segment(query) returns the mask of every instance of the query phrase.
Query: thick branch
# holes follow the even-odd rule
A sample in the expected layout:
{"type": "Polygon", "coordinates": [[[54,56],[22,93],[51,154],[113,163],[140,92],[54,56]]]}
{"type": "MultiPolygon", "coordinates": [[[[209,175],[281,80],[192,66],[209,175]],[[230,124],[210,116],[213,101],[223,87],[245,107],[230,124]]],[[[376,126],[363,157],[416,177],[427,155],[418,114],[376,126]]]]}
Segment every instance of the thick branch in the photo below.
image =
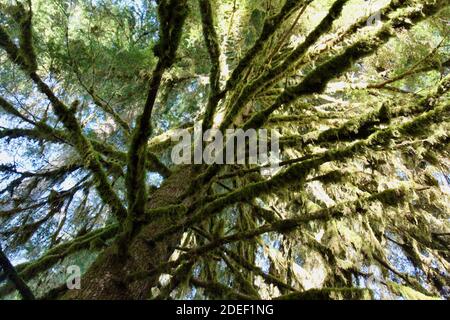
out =
{"type": "Polygon", "coordinates": [[[199,0],[200,9],[202,20],[203,35],[208,51],[211,62],[210,79],[210,90],[208,102],[203,121],[203,131],[205,131],[211,127],[213,117],[219,101],[220,81],[220,50],[218,37],[214,25],[213,15],[210,0],[199,0]]]}
{"type": "Polygon", "coordinates": [[[253,46],[245,55],[239,62],[237,67],[233,71],[231,76],[227,83],[225,90],[230,91],[234,89],[238,83],[244,70],[248,67],[256,56],[262,49],[267,41],[278,29],[287,18],[296,10],[300,8],[305,4],[311,3],[311,0],[304,1],[292,0],[287,0],[283,7],[278,14],[272,17],[268,18],[265,22],[260,36],[253,46]]]}
{"type": "Polygon", "coordinates": [[[325,163],[333,161],[345,161],[365,151],[369,148],[375,148],[381,145],[385,145],[399,134],[404,135],[418,135],[426,133],[427,128],[432,124],[440,122],[447,118],[450,110],[450,104],[443,104],[397,127],[389,127],[375,132],[366,139],[355,142],[346,147],[334,149],[313,156],[309,159],[296,164],[290,167],[268,180],[249,184],[239,189],[220,196],[203,207],[180,223],[169,228],[154,236],[149,242],[159,241],[171,234],[191,226],[230,205],[240,201],[248,201],[260,195],[294,184],[302,184],[310,172],[325,163]]]}
{"type": "Polygon", "coordinates": [[[172,66],[178,47],[182,32],[182,28],[187,15],[187,5],[186,0],[161,0],[158,7],[158,11],[160,23],[160,40],[155,47],[155,54],[159,59],[150,82],[147,98],[143,111],[137,121],[136,127],[133,131],[130,147],[128,153],[128,162],[126,179],[129,217],[143,216],[147,199],[145,166],[147,158],[147,143],[152,131],[151,126],[151,117],[153,108],[164,71],[172,66]]]}
{"type": "Polygon", "coordinates": [[[7,277],[12,281],[24,300],[33,300],[35,299],[34,295],[28,286],[23,279],[19,276],[14,267],[9,260],[0,247],[0,265],[6,274],[7,277]]]}
{"type": "MultiPolygon", "coordinates": [[[[100,240],[104,242],[114,237],[117,233],[118,229],[118,225],[114,224],[101,229],[96,230],[67,242],[54,247],[46,252],[44,256],[34,261],[18,265],[16,268],[18,273],[23,280],[30,280],[40,273],[47,270],[59,261],[63,259],[71,254],[81,250],[89,248],[94,242],[100,240]]],[[[11,292],[11,287],[5,286],[0,289],[0,296],[3,296],[11,292]]]]}
{"type": "Polygon", "coordinates": [[[370,289],[352,288],[324,288],[320,289],[312,289],[302,292],[298,292],[285,295],[277,297],[273,300],[343,300],[351,300],[372,299],[373,297],[372,291],[370,289]]]}
{"type": "Polygon", "coordinates": [[[356,214],[363,214],[365,210],[360,210],[364,205],[375,201],[379,201],[385,205],[390,206],[397,206],[408,199],[408,188],[405,186],[397,189],[388,189],[379,193],[354,201],[344,202],[332,207],[316,211],[296,218],[280,220],[270,224],[265,224],[257,228],[236,233],[231,235],[216,239],[212,239],[209,243],[192,249],[180,256],[177,261],[170,261],[160,265],[148,272],[140,273],[129,276],[129,280],[134,280],[147,277],[163,270],[174,267],[183,261],[192,261],[197,257],[201,257],[210,252],[222,247],[227,244],[249,240],[261,235],[272,232],[287,233],[294,231],[299,227],[314,221],[327,221],[334,219],[356,214]]]}
{"type": "Polygon", "coordinates": [[[376,130],[375,125],[386,124],[394,117],[407,116],[413,116],[432,108],[435,103],[450,89],[450,75],[447,75],[438,85],[436,90],[425,97],[416,102],[411,105],[403,105],[396,107],[391,106],[386,102],[378,109],[374,111],[355,119],[350,120],[336,128],[331,128],[322,132],[316,137],[305,140],[302,135],[285,137],[280,142],[283,147],[298,145],[317,144],[330,143],[338,141],[351,141],[368,137],[372,133],[376,130]]]}
{"type": "Polygon", "coordinates": [[[424,4],[423,7],[416,7],[409,11],[403,12],[393,19],[374,34],[370,35],[348,47],[344,52],[330,59],[317,67],[307,75],[299,85],[287,88],[277,99],[273,104],[262,111],[256,114],[244,124],[244,128],[259,128],[264,124],[272,113],[284,105],[290,104],[301,96],[314,93],[319,93],[325,90],[327,83],[332,79],[343,74],[347,69],[351,67],[354,61],[374,53],[380,46],[384,44],[393,36],[395,36],[396,31],[404,28],[409,29],[416,23],[438,12],[441,8],[445,6],[446,2],[441,0],[431,1],[424,4]]]}
{"type": "Polygon", "coordinates": [[[220,283],[216,282],[210,282],[201,280],[197,278],[191,278],[190,283],[196,287],[200,287],[204,289],[206,293],[209,293],[213,295],[218,295],[222,297],[225,297],[229,299],[242,300],[252,300],[256,299],[252,296],[250,296],[232,289],[220,283]]]}
{"type": "Polygon", "coordinates": [[[337,0],[330,9],[328,13],[309,35],[306,38],[282,64],[268,71],[248,85],[245,88],[233,104],[220,127],[224,129],[228,127],[239,113],[239,112],[250,99],[256,94],[258,88],[263,87],[268,81],[282,73],[294,62],[303,56],[311,45],[318,40],[320,36],[326,33],[331,27],[334,20],[341,14],[343,7],[348,0],[337,0]]]}
{"type": "MultiPolygon", "coordinates": [[[[97,190],[102,200],[110,206],[119,219],[123,219],[126,215],[126,211],[117,195],[112,188],[103,169],[98,155],[94,150],[88,139],[83,134],[81,128],[75,116],[63,102],[58,99],[46,83],[38,76],[36,72],[29,70],[22,65],[23,61],[18,54],[18,49],[11,41],[6,33],[4,34],[0,26],[0,45],[8,54],[11,60],[23,68],[37,86],[39,90],[48,98],[52,105],[55,113],[60,120],[71,135],[74,146],[77,150],[82,158],[85,166],[91,170],[97,181],[97,190]]],[[[25,63],[25,67],[29,66],[25,63]]]]}

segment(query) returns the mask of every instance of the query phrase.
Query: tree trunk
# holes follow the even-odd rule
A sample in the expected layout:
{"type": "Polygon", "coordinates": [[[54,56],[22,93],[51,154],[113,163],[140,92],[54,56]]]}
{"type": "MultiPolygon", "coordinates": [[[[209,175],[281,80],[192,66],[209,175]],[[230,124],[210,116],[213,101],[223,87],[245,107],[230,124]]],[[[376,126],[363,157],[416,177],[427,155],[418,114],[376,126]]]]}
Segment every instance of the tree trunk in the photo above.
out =
{"type": "MultiPolygon", "coordinates": [[[[183,232],[177,233],[151,247],[143,240],[148,239],[153,235],[170,226],[174,222],[169,219],[160,218],[145,225],[133,239],[128,248],[129,256],[125,258],[118,258],[112,246],[103,251],[81,279],[81,289],[68,291],[62,298],[67,299],[149,299],[151,288],[157,286],[160,274],[156,274],[150,277],[125,284],[122,280],[128,275],[138,272],[148,272],[160,264],[168,261],[174,250],[175,246],[179,245],[183,232]]],[[[157,191],[152,194],[149,200],[148,209],[177,204],[187,204],[190,199],[182,199],[195,175],[192,167],[184,167],[170,176],[157,191]]]]}

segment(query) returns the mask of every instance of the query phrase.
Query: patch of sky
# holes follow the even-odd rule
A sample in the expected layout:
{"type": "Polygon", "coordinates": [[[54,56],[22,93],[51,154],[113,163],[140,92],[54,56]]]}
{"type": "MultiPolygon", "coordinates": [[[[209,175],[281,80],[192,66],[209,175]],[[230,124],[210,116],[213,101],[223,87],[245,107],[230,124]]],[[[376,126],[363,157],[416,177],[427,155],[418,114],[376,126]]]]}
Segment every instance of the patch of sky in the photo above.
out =
{"type": "MultiPolygon", "coordinates": [[[[387,257],[389,261],[399,272],[406,273],[411,276],[416,276],[417,272],[416,268],[414,266],[401,247],[397,244],[391,241],[387,241],[387,247],[388,253],[387,257]]],[[[387,236],[391,238],[395,238],[395,235],[389,232],[386,232],[387,236]]]]}
{"type": "Polygon", "coordinates": [[[450,194],[450,173],[436,172],[434,173],[433,174],[434,178],[436,179],[440,187],[442,192],[449,194],[450,194]]]}
{"type": "Polygon", "coordinates": [[[407,174],[403,171],[399,169],[398,170],[397,168],[396,173],[400,180],[405,181],[409,180],[407,174]]]}
{"type": "MultiPolygon", "coordinates": [[[[406,255],[403,249],[398,245],[390,241],[389,240],[388,247],[389,253],[387,257],[392,266],[398,271],[404,274],[408,274],[410,276],[417,278],[423,287],[427,288],[426,281],[426,276],[423,271],[415,267],[411,261],[406,255]]],[[[391,279],[397,282],[399,281],[398,276],[390,272],[391,279]]]]}
{"type": "Polygon", "coordinates": [[[152,185],[150,186],[160,187],[164,179],[160,174],[152,172],[151,172],[147,174],[147,184],[152,185]]]}
{"type": "Polygon", "coordinates": [[[366,276],[360,275],[353,279],[355,284],[361,288],[367,288],[372,290],[373,296],[375,300],[379,300],[385,298],[392,298],[389,293],[385,285],[384,285],[374,280],[377,279],[382,279],[384,278],[380,268],[374,265],[361,265],[361,273],[368,275],[366,276]]]}
{"type": "Polygon", "coordinates": [[[265,255],[264,249],[262,246],[258,246],[258,248],[256,252],[255,261],[256,266],[260,268],[261,268],[262,271],[267,274],[269,273],[270,266],[270,262],[269,258],[265,255]]]}
{"type": "Polygon", "coordinates": [[[272,247],[277,250],[280,250],[281,246],[281,242],[276,236],[273,240],[271,234],[267,233],[262,236],[262,240],[268,245],[266,246],[272,247]]]}
{"type": "Polygon", "coordinates": [[[305,261],[301,255],[300,254],[296,254],[294,258],[295,263],[300,266],[303,266],[305,262],[305,261]]]}

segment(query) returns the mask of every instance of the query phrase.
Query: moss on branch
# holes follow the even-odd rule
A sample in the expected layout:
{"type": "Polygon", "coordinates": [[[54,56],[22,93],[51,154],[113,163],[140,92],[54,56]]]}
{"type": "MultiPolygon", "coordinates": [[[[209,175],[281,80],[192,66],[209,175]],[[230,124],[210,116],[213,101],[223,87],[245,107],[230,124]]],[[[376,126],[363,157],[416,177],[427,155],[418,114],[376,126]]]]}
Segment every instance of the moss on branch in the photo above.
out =
{"type": "Polygon", "coordinates": [[[297,292],[277,297],[273,300],[369,300],[373,299],[373,294],[370,289],[352,288],[323,288],[321,289],[312,289],[302,292],[297,292]]]}
{"type": "Polygon", "coordinates": [[[310,34],[306,38],[286,59],[282,64],[270,70],[246,86],[245,87],[230,109],[220,127],[224,129],[228,127],[246,104],[254,95],[257,91],[272,79],[277,77],[281,74],[293,63],[303,56],[311,45],[319,39],[319,37],[329,31],[334,20],[341,14],[343,7],[348,0],[336,0],[333,4],[326,15],[310,34]]]}
{"type": "Polygon", "coordinates": [[[145,212],[145,206],[147,201],[146,178],[147,144],[152,132],[151,123],[151,115],[164,71],[173,64],[181,37],[183,25],[187,16],[188,8],[186,0],[161,0],[158,4],[158,12],[160,27],[160,37],[159,41],[154,48],[154,53],[159,59],[158,63],[153,72],[146,101],[142,114],[138,117],[135,129],[133,131],[130,146],[128,152],[128,161],[126,179],[128,206],[128,221],[126,224],[132,228],[134,217],[144,216],[145,212]]]}
{"type": "Polygon", "coordinates": [[[323,92],[328,82],[332,79],[341,75],[353,65],[354,61],[365,57],[373,53],[395,35],[397,30],[402,29],[409,29],[416,23],[436,13],[446,5],[446,1],[440,0],[433,1],[429,0],[421,6],[416,6],[408,10],[403,11],[379,29],[375,34],[371,34],[358,41],[346,49],[341,53],[331,58],[317,67],[305,76],[301,83],[296,86],[287,88],[276,100],[273,104],[255,115],[244,124],[244,128],[258,128],[265,124],[270,115],[275,111],[284,105],[290,104],[300,97],[304,95],[323,92]]]}
{"type": "Polygon", "coordinates": [[[239,292],[220,283],[216,282],[208,281],[204,281],[197,278],[191,278],[189,281],[193,286],[203,288],[206,294],[209,294],[213,296],[219,296],[225,299],[238,300],[254,300],[255,297],[239,292]]]}
{"type": "Polygon", "coordinates": [[[242,201],[249,201],[258,196],[272,192],[272,190],[279,190],[288,186],[304,184],[307,176],[313,170],[325,163],[333,161],[346,161],[371,148],[375,148],[387,144],[399,134],[410,135],[419,135],[427,132],[426,129],[430,124],[445,120],[448,116],[450,108],[450,104],[445,103],[397,127],[390,127],[378,130],[366,139],[355,142],[347,146],[330,150],[313,156],[306,160],[298,163],[289,167],[284,171],[267,180],[248,184],[224,195],[219,196],[205,205],[176,225],[170,227],[156,235],[150,240],[154,242],[160,241],[169,235],[193,225],[220,211],[224,208],[234,203],[242,201]]]}
{"type": "MultiPolygon", "coordinates": [[[[37,276],[38,274],[47,270],[60,261],[69,255],[84,249],[89,249],[96,241],[100,240],[104,242],[112,238],[116,235],[119,228],[118,224],[114,224],[104,228],[96,230],[67,242],[54,247],[46,252],[44,256],[34,261],[21,264],[16,266],[16,269],[21,278],[27,281],[37,276]]],[[[11,286],[3,286],[0,290],[0,296],[3,296],[11,292],[11,286]]]]}
{"type": "Polygon", "coordinates": [[[202,126],[204,132],[211,127],[214,114],[215,114],[219,100],[220,86],[220,51],[219,40],[215,29],[212,9],[210,0],[199,0],[200,11],[202,19],[202,25],[203,35],[208,52],[211,62],[210,77],[210,91],[208,101],[205,112],[202,126]]]}
{"type": "Polygon", "coordinates": [[[99,194],[103,201],[110,206],[119,219],[123,219],[126,215],[126,211],[117,195],[112,188],[103,169],[98,155],[95,151],[87,138],[83,134],[80,126],[75,116],[63,102],[54,94],[50,88],[29,66],[20,56],[19,50],[12,42],[7,34],[0,28],[0,45],[7,51],[9,58],[27,72],[29,76],[38,88],[40,92],[44,94],[52,104],[55,113],[58,118],[71,135],[71,141],[83,160],[83,164],[93,173],[97,184],[96,187],[99,194]]]}
{"type": "Polygon", "coordinates": [[[11,281],[19,292],[24,300],[35,300],[35,296],[24,280],[18,274],[16,270],[7,257],[0,246],[0,266],[4,271],[6,275],[11,281]]]}
{"type": "Polygon", "coordinates": [[[237,84],[238,84],[244,70],[249,66],[250,66],[252,61],[263,48],[266,42],[278,29],[285,20],[294,12],[303,6],[311,2],[310,0],[303,1],[293,0],[287,0],[282,8],[278,14],[274,16],[267,19],[264,24],[261,34],[258,39],[252,47],[239,62],[237,67],[233,71],[231,76],[226,85],[225,91],[229,91],[235,88],[237,84]]]}
{"type": "Polygon", "coordinates": [[[24,70],[28,72],[33,72],[37,70],[37,59],[33,44],[32,17],[31,2],[29,3],[30,7],[28,11],[21,2],[19,2],[14,5],[5,5],[5,12],[10,14],[19,26],[19,47],[17,48],[13,43],[9,43],[8,39],[9,37],[4,30],[0,26],[0,46],[3,46],[2,42],[4,42],[5,48],[11,58],[14,56],[14,61],[24,70]],[[6,33],[3,36],[2,33],[6,33]],[[9,49],[12,52],[8,52],[9,49]]]}

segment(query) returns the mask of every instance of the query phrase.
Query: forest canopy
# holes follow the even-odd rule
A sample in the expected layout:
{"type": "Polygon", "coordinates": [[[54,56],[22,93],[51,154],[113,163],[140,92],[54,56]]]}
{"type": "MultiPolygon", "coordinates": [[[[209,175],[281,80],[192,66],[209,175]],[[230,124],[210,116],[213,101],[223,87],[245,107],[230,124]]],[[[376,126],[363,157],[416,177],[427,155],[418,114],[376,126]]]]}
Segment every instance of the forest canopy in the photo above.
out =
{"type": "Polygon", "coordinates": [[[450,298],[450,121],[450,6],[445,0],[0,0],[0,298],[7,299],[446,299],[450,298]],[[280,151],[279,167],[266,175],[260,172],[268,164],[175,164],[171,156],[178,130],[193,132],[197,123],[203,130],[266,129],[278,134],[280,151]],[[68,286],[68,270],[75,266],[81,273],[79,288],[68,286]]]}

